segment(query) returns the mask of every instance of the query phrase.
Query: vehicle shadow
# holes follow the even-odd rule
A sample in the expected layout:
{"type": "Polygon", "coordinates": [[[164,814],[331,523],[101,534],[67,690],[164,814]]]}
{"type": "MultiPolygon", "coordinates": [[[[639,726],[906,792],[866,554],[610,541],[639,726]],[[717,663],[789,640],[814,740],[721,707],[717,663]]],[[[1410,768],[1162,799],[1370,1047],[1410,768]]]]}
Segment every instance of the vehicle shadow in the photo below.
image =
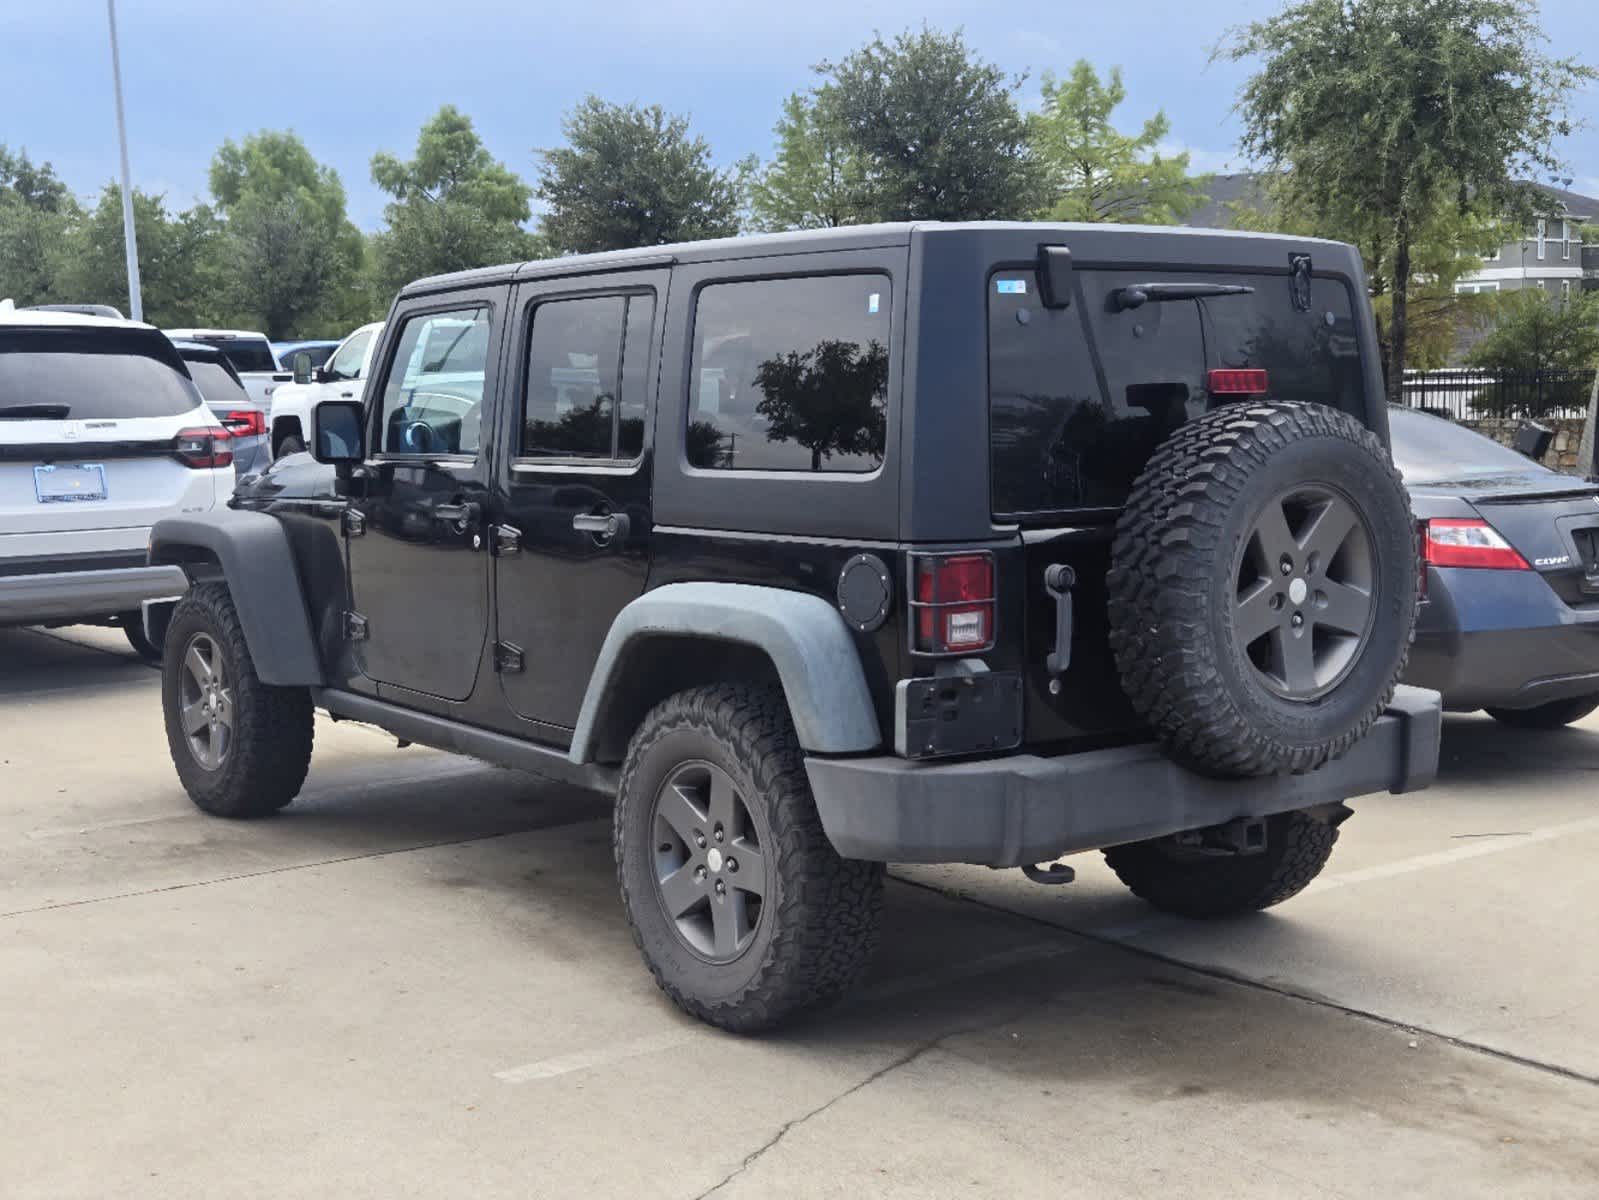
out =
{"type": "Polygon", "coordinates": [[[1592,717],[1578,724],[1550,731],[1519,729],[1504,725],[1483,714],[1449,714],[1445,716],[1440,751],[1439,782],[1452,786],[1489,787],[1511,782],[1526,787],[1542,776],[1599,771],[1599,721],[1592,717]]]}
{"type": "Polygon", "coordinates": [[[0,627],[0,704],[9,699],[100,688],[105,686],[157,682],[159,670],[144,661],[128,646],[119,630],[105,628],[71,627],[59,630],[36,627],[0,627]]]}

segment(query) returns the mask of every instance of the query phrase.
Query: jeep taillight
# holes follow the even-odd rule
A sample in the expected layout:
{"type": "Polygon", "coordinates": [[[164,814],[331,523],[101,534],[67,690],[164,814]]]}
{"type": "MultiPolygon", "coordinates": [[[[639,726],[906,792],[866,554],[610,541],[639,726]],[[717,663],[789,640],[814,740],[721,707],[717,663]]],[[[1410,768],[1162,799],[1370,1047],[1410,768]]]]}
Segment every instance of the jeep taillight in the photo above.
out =
{"type": "Polygon", "coordinates": [[[173,441],[173,453],[179,462],[192,469],[205,469],[226,467],[233,463],[233,454],[227,443],[230,435],[225,428],[191,428],[179,432],[173,441]]]}
{"type": "Polygon", "coordinates": [[[1269,390],[1269,373],[1263,369],[1223,369],[1211,369],[1208,373],[1208,389],[1211,395],[1239,395],[1244,396],[1265,395],[1269,390]]]}
{"type": "Polygon", "coordinates": [[[1432,566],[1522,570],[1530,570],[1529,563],[1491,526],[1481,519],[1432,519],[1424,522],[1423,550],[1425,562],[1432,566]]]}
{"type": "Polygon", "coordinates": [[[912,555],[914,585],[910,605],[913,619],[914,647],[920,653],[941,654],[981,652],[993,647],[996,611],[995,594],[995,568],[993,556],[986,552],[965,552],[945,555],[912,555]]]}

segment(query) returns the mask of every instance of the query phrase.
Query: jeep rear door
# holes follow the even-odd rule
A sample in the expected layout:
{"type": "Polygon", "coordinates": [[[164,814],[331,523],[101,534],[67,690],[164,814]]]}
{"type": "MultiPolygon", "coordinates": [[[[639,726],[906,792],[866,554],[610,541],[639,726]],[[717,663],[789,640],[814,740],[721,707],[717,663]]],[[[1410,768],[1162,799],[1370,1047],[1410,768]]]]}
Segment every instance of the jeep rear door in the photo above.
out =
{"type": "Polygon", "coordinates": [[[498,435],[505,452],[498,467],[491,534],[494,552],[495,662],[506,701],[518,716],[546,728],[534,733],[559,742],[569,735],[602,644],[616,616],[645,586],[652,519],[651,462],[660,337],[669,270],[660,269],[520,283],[515,295],[516,332],[508,353],[509,380],[498,435]]]}

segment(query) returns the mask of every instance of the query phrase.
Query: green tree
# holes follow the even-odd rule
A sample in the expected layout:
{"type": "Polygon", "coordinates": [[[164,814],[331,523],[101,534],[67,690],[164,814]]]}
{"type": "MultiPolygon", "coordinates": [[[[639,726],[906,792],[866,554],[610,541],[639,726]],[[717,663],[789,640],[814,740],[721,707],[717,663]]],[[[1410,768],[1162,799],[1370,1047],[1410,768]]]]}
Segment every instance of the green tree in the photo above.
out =
{"type": "Polygon", "coordinates": [[[712,164],[709,146],[702,137],[690,135],[688,117],[668,114],[659,106],[613,105],[590,95],[562,120],[566,146],[538,152],[540,172],[537,194],[548,206],[540,226],[553,251],[583,253],[737,234],[741,183],[738,170],[719,170],[712,164]]]}
{"type": "Polygon", "coordinates": [[[393,198],[385,210],[386,228],[375,238],[375,282],[385,297],[419,277],[539,257],[540,244],[523,226],[530,216],[531,187],[488,152],[467,116],[447,104],[420,129],[414,158],[406,162],[382,151],[371,160],[372,181],[393,198]]]}
{"type": "Polygon", "coordinates": [[[1162,155],[1158,148],[1170,133],[1170,123],[1163,110],[1146,120],[1138,134],[1123,134],[1112,125],[1112,114],[1127,96],[1120,68],[1112,68],[1108,81],[1102,82],[1090,62],[1080,59],[1064,81],[1047,74],[1042,83],[1043,108],[1027,120],[1029,143],[1043,177],[1043,215],[1052,220],[1173,224],[1206,201],[1202,184],[1190,176],[1188,154],[1162,155]]]}
{"type": "Polygon", "coordinates": [[[23,305],[64,299],[58,283],[73,222],[81,218],[81,210],[64,183],[55,174],[49,163],[33,164],[25,149],[13,154],[0,143],[0,299],[10,298],[23,305]]]}
{"type": "Polygon", "coordinates": [[[1498,294],[1481,319],[1487,335],[1473,347],[1469,357],[1471,364],[1489,369],[1515,371],[1562,371],[1581,372],[1599,368],[1599,293],[1576,293],[1558,302],[1541,288],[1527,288],[1498,294]]]}
{"type": "Polygon", "coordinates": [[[1297,0],[1278,15],[1235,31],[1217,53],[1224,58],[1263,60],[1240,94],[1244,152],[1285,172],[1280,186],[1298,206],[1338,227],[1371,229],[1380,241],[1392,285],[1387,360],[1389,397],[1398,400],[1407,359],[1408,305],[1417,243],[1428,217],[1449,201],[1477,203],[1509,216],[1529,216],[1533,200],[1514,180],[1555,168],[1554,141],[1570,130],[1565,104],[1572,88],[1596,74],[1573,59],[1554,59],[1543,53],[1534,0],[1297,0]]]}
{"type": "Polygon", "coordinates": [[[751,182],[749,204],[754,224],[764,230],[827,228],[859,223],[873,219],[867,162],[852,144],[837,111],[837,90],[829,86],[794,94],[784,101],[783,114],[774,129],[778,144],[774,158],[751,182]]]}
{"type": "Polygon", "coordinates": [[[236,142],[225,141],[212,160],[209,184],[225,223],[216,265],[222,304],[276,340],[304,333],[327,318],[339,304],[339,292],[353,279],[360,265],[362,238],[347,217],[345,191],[335,170],[318,163],[300,138],[288,131],[263,131],[236,142]]]}
{"type": "MultiPolygon", "coordinates": [[[[216,319],[214,282],[210,274],[211,251],[219,232],[216,216],[206,204],[180,212],[168,212],[164,198],[135,189],[133,203],[145,321],[162,327],[212,323],[216,319]]],[[[110,182],[101,192],[96,204],[72,230],[58,281],[59,293],[75,301],[108,304],[128,310],[128,287],[120,187],[110,182]]]]}
{"type": "Polygon", "coordinates": [[[1021,80],[1009,80],[999,68],[974,57],[959,31],[949,35],[924,26],[919,32],[904,31],[890,43],[880,36],[837,63],[820,64],[830,115],[835,113],[852,153],[857,154],[866,179],[867,217],[878,220],[962,220],[1029,216],[1038,206],[1037,174],[1026,144],[1026,127],[1013,96],[1021,80]]]}

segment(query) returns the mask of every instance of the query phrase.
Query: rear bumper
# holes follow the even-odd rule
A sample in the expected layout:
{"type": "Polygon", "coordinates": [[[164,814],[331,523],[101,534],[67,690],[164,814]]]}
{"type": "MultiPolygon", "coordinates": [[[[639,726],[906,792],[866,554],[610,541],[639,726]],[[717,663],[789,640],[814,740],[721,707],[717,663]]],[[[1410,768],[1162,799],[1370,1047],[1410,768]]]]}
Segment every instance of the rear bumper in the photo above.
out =
{"type": "Polygon", "coordinates": [[[1309,774],[1244,780],[1213,779],[1182,769],[1151,743],[1044,759],[1030,755],[941,764],[917,763],[893,756],[845,759],[807,757],[806,767],[824,828],[836,850],[846,858],[900,862],[965,862],[1004,867],[1043,862],[1056,856],[1329,803],[1383,790],[1401,794],[1426,787],[1436,775],[1442,709],[1437,693],[1400,686],[1391,707],[1346,755],[1309,774]]]}
{"type": "Polygon", "coordinates": [[[145,566],[112,569],[64,571],[36,574],[0,576],[0,625],[47,623],[103,617],[141,608],[146,601],[183,595],[189,584],[180,566],[145,566]]]}

